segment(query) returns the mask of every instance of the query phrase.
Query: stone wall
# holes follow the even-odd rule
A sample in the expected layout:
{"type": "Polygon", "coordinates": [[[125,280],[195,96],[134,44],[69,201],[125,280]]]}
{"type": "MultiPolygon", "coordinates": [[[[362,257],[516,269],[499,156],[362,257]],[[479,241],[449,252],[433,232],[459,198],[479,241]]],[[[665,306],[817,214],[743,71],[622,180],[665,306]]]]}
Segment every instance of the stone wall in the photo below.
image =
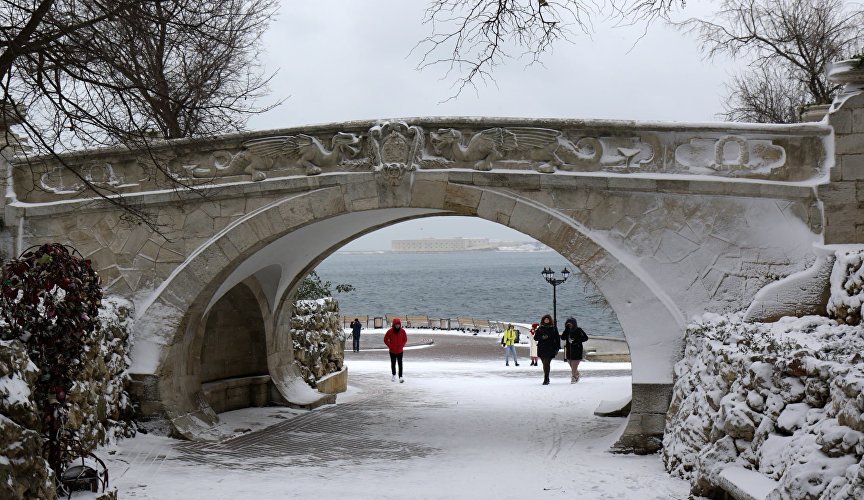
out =
{"type": "Polygon", "coordinates": [[[833,103],[826,120],[834,128],[834,165],[830,170],[829,183],[818,186],[818,196],[823,203],[825,244],[864,243],[864,94],[861,89],[864,84],[864,68],[859,68],[859,60],[837,62],[828,72],[829,80],[847,83],[842,93],[833,103]]]}
{"type": "Polygon", "coordinates": [[[725,467],[738,466],[754,471],[775,482],[768,499],[841,499],[864,498],[864,418],[864,369],[860,354],[864,348],[864,329],[840,325],[825,317],[784,318],[775,324],[742,322],[741,315],[723,316],[711,315],[691,325],[687,329],[684,357],[675,367],[676,380],[664,438],[663,461],[671,474],[690,480],[693,494],[714,498],[721,494],[720,475],[725,467]]]}
{"type": "Polygon", "coordinates": [[[290,331],[294,344],[295,361],[304,380],[313,388],[317,388],[317,381],[326,375],[340,371],[343,367],[345,335],[341,325],[338,302],[331,298],[296,301],[290,331]]]}
{"type": "Polygon", "coordinates": [[[235,287],[215,304],[208,316],[206,324],[205,339],[201,355],[201,381],[205,383],[228,378],[268,375],[265,328],[257,299],[246,285],[241,283],[235,287]]]}
{"type": "MultiPolygon", "coordinates": [[[[68,392],[67,401],[69,405],[68,426],[75,430],[83,449],[89,451],[118,438],[132,436],[135,432],[132,403],[127,392],[131,325],[131,304],[125,300],[106,297],[100,310],[100,324],[85,346],[82,358],[83,366],[81,379],[68,392]]],[[[16,340],[0,341],[0,498],[52,498],[56,496],[50,478],[52,474],[41,452],[43,444],[40,416],[30,396],[39,372],[28,358],[23,344],[16,340]]]]}

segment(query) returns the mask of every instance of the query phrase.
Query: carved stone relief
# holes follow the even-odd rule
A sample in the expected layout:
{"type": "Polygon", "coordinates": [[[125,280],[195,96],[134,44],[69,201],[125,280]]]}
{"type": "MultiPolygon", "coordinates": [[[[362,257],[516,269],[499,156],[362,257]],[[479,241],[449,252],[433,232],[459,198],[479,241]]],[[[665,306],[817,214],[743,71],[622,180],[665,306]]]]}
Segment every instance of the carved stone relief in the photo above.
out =
{"type": "Polygon", "coordinates": [[[676,162],[689,169],[704,173],[739,176],[753,174],[760,176],[770,175],[773,170],[786,166],[786,150],[781,146],[775,145],[772,140],[749,139],[735,135],[728,135],[718,139],[714,138],[709,139],[697,138],[692,139],[687,143],[678,146],[675,151],[675,158],[676,162]]]}
{"type": "Polygon", "coordinates": [[[424,147],[424,132],[419,126],[410,126],[403,122],[391,122],[387,121],[370,128],[368,135],[373,158],[372,171],[377,172],[392,186],[398,186],[406,173],[417,169],[417,163],[424,147]]]}
{"type": "Polygon", "coordinates": [[[258,181],[266,178],[266,172],[275,169],[283,169],[298,166],[303,169],[306,175],[315,175],[321,173],[321,168],[337,166],[344,158],[353,158],[359,151],[358,144],[361,140],[354,134],[339,132],[333,136],[329,151],[317,138],[303,134],[289,136],[277,136],[250,140],[242,143],[240,152],[234,154],[224,149],[211,154],[211,163],[206,167],[193,168],[192,177],[201,178],[223,177],[244,174],[250,174],[253,180],[258,181]]]}
{"type": "Polygon", "coordinates": [[[78,175],[65,166],[59,165],[53,166],[39,176],[39,186],[46,191],[56,194],[71,194],[79,192],[86,187],[87,183],[97,187],[116,189],[128,188],[138,186],[138,182],[127,182],[123,174],[116,172],[112,164],[107,162],[93,162],[81,166],[77,168],[78,175]]]}

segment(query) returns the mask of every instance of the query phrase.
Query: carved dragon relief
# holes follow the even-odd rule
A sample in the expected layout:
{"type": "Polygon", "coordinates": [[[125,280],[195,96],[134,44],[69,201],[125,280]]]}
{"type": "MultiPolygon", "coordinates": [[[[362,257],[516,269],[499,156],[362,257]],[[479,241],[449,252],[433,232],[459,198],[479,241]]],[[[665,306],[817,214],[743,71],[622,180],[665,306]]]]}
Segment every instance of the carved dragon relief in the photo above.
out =
{"type": "Polygon", "coordinates": [[[316,175],[324,168],[342,167],[346,171],[370,170],[380,173],[391,185],[398,185],[406,173],[417,169],[444,168],[466,166],[483,172],[493,168],[520,169],[531,168],[544,173],[551,173],[557,170],[584,172],[603,171],[619,173],[644,172],[688,172],[712,175],[760,177],[772,177],[786,165],[786,150],[769,139],[753,139],[732,135],[712,139],[684,138],[685,143],[670,134],[650,132],[633,135],[568,134],[560,130],[535,127],[495,127],[469,133],[453,128],[442,128],[429,133],[428,147],[422,127],[398,121],[383,121],[370,128],[366,134],[338,132],[332,136],[330,147],[325,147],[318,138],[303,134],[269,137],[244,141],[236,154],[223,150],[212,153],[209,166],[189,168],[195,178],[209,178],[248,174],[256,181],[265,179],[267,171],[301,167],[307,175],[316,175]],[[366,153],[358,158],[361,148],[366,153]]]}
{"type": "Polygon", "coordinates": [[[557,169],[571,171],[586,171],[626,169],[651,163],[654,158],[654,146],[636,137],[604,137],[582,136],[574,142],[561,131],[551,129],[523,127],[485,129],[475,134],[464,144],[462,132],[455,129],[441,129],[430,134],[433,152],[450,162],[463,163],[473,163],[473,168],[480,170],[490,170],[496,161],[525,160],[536,163],[535,169],[540,172],[551,173],[557,169]]]}
{"type": "Polygon", "coordinates": [[[353,158],[359,151],[358,144],[361,140],[354,134],[339,132],[333,136],[329,151],[317,138],[303,134],[289,136],[279,136],[248,140],[241,144],[242,149],[235,155],[224,149],[211,154],[211,166],[195,168],[191,171],[194,178],[202,178],[223,177],[244,174],[250,174],[255,182],[266,178],[266,172],[278,167],[287,168],[292,162],[304,169],[306,175],[315,175],[321,173],[323,167],[332,167],[337,165],[345,158],[353,158]],[[290,161],[286,163],[279,162],[285,159],[290,161]]]}

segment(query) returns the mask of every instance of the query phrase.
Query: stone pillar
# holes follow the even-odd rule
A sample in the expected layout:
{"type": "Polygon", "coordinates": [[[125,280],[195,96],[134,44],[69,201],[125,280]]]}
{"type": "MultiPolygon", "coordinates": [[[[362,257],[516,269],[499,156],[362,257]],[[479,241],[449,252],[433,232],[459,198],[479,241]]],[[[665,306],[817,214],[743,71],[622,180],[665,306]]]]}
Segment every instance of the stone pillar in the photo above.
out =
{"type": "Polygon", "coordinates": [[[14,235],[17,231],[17,221],[11,213],[7,214],[7,204],[14,200],[14,196],[10,199],[7,195],[8,188],[12,177],[12,167],[11,163],[14,156],[29,148],[25,144],[10,128],[20,123],[20,117],[26,111],[20,108],[15,111],[8,107],[0,105],[0,262],[16,257],[14,245],[14,235]]]}
{"type": "Polygon", "coordinates": [[[844,89],[832,104],[826,120],[834,128],[834,157],[835,163],[830,172],[829,182],[818,186],[817,195],[823,206],[824,243],[829,244],[841,244],[864,243],[864,64],[857,60],[848,60],[835,63],[828,72],[829,80],[840,83],[846,83],[844,89]]]}
{"type": "Polygon", "coordinates": [[[632,387],[632,396],[631,409],[625,429],[611,450],[615,453],[627,453],[646,454],[653,453],[661,449],[665,427],[666,415],[672,398],[673,384],[646,384],[634,383],[632,387]]]}

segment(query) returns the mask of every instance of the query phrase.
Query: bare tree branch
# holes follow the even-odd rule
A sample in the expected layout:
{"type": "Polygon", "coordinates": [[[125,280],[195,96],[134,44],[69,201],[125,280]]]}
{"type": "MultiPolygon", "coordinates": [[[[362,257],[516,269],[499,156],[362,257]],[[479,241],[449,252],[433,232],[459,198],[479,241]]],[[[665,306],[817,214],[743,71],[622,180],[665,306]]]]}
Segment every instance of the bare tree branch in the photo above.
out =
{"type": "Polygon", "coordinates": [[[0,0],[0,88],[3,106],[16,112],[4,114],[0,126],[7,129],[17,124],[33,148],[24,158],[56,159],[85,185],[87,190],[127,212],[128,216],[157,228],[144,212],[128,205],[112,188],[92,183],[61,155],[65,152],[96,145],[125,146],[145,156],[154,178],[164,179],[169,186],[199,191],[170,167],[167,160],[153,149],[154,140],[225,133],[243,129],[250,115],[271,109],[254,104],[266,94],[268,80],[256,62],[260,53],[260,39],[278,5],[278,0],[15,0],[0,0]]]}
{"type": "Polygon", "coordinates": [[[602,6],[607,5],[612,8],[612,15],[631,22],[642,21],[650,22],[666,14],[677,5],[685,5],[684,0],[525,0],[433,0],[427,8],[423,23],[430,26],[431,34],[419,42],[412,50],[421,54],[418,70],[434,67],[445,67],[444,79],[455,75],[453,99],[467,88],[476,88],[478,82],[487,83],[492,80],[493,69],[508,59],[526,59],[529,65],[540,62],[543,55],[553,50],[556,43],[573,41],[578,34],[589,35],[593,30],[593,17],[601,14],[602,6]]]}
{"type": "Polygon", "coordinates": [[[828,64],[858,51],[864,38],[864,12],[853,10],[841,0],[724,0],[719,11],[710,19],[689,19],[679,24],[680,28],[695,35],[706,58],[711,59],[722,56],[749,58],[750,71],[736,77],[728,87],[727,112],[723,115],[728,119],[769,120],[798,121],[797,112],[790,115],[788,107],[791,102],[825,104],[830,103],[840,86],[827,81],[825,71],[828,64]]]}

